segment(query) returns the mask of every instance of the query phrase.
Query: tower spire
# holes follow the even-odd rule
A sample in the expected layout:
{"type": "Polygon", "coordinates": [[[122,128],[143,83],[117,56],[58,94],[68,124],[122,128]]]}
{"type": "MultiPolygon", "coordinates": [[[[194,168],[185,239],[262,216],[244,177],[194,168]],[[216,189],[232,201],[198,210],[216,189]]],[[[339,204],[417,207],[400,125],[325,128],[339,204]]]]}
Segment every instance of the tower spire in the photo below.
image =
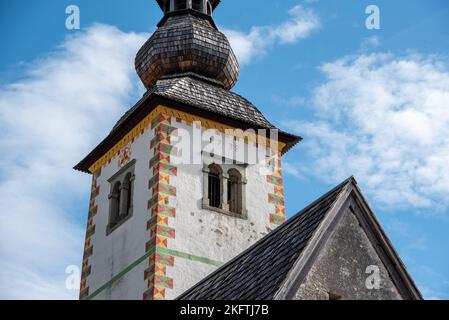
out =
{"type": "Polygon", "coordinates": [[[190,75],[216,84],[228,90],[232,88],[238,80],[239,72],[239,66],[235,55],[225,35],[216,28],[211,15],[220,2],[219,0],[156,0],[159,5],[164,12],[164,16],[156,31],[138,52],[135,61],[136,70],[144,85],[149,88],[162,78],[190,75]]]}

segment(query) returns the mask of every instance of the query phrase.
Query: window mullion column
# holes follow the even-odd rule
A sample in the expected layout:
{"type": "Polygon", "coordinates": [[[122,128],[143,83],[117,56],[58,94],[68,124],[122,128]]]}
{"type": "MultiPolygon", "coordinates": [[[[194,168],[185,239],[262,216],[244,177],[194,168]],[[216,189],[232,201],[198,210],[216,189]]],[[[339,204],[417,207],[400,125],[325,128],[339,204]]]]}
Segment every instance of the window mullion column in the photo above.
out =
{"type": "Polygon", "coordinates": [[[128,200],[129,202],[128,195],[129,185],[122,184],[122,186],[120,189],[121,194],[120,198],[119,209],[120,207],[119,215],[119,219],[121,219],[126,216],[127,213],[126,213],[128,205],[128,200]]]}
{"type": "Polygon", "coordinates": [[[224,173],[223,174],[221,178],[221,202],[221,208],[224,210],[229,211],[228,194],[228,187],[229,175],[224,173]]]}

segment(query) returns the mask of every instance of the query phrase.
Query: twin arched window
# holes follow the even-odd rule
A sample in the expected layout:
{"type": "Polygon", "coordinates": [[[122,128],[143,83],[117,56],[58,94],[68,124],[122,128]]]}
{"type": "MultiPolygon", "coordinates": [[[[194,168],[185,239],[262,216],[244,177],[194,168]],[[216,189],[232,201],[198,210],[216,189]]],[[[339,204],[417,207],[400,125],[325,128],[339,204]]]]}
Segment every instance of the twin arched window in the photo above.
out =
{"type": "Polygon", "coordinates": [[[109,196],[110,205],[109,221],[107,228],[107,234],[109,234],[125,221],[132,215],[133,201],[133,184],[134,178],[133,167],[129,167],[122,171],[108,181],[111,183],[111,192],[109,196]]]}
{"type": "Polygon", "coordinates": [[[223,172],[223,168],[216,164],[212,164],[208,166],[207,175],[207,201],[206,205],[210,208],[213,208],[228,212],[234,215],[243,215],[244,211],[243,204],[244,203],[243,198],[244,195],[243,188],[244,183],[242,175],[237,169],[233,168],[229,169],[227,172],[223,172]]]}

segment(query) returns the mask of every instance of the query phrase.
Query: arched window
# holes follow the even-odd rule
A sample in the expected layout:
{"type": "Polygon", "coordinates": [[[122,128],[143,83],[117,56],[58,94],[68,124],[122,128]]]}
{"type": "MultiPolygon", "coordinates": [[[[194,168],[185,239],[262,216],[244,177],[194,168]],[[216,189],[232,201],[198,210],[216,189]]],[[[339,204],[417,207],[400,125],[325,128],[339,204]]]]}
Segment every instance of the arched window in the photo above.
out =
{"type": "Polygon", "coordinates": [[[245,202],[247,181],[246,178],[246,171],[247,165],[243,164],[237,164],[225,163],[218,166],[217,161],[221,161],[223,157],[214,157],[205,154],[203,169],[203,189],[202,208],[206,210],[216,212],[240,219],[248,219],[248,212],[246,208],[246,200],[245,202]]]}
{"type": "Polygon", "coordinates": [[[207,1],[207,14],[210,15],[212,14],[212,7],[209,1],[207,1]]]}
{"type": "Polygon", "coordinates": [[[175,10],[178,10],[187,9],[187,0],[175,0],[175,10]]]}
{"type": "Polygon", "coordinates": [[[113,187],[112,191],[109,197],[110,199],[110,224],[109,222],[110,228],[114,226],[119,222],[120,212],[121,189],[121,184],[120,182],[116,182],[113,187]]]}
{"type": "Polygon", "coordinates": [[[121,197],[121,205],[120,203],[121,208],[120,217],[123,218],[129,215],[132,202],[132,174],[128,173],[125,177],[122,184],[121,197]]]}
{"type": "Polygon", "coordinates": [[[231,169],[228,173],[229,179],[228,177],[227,191],[228,203],[230,212],[240,214],[242,211],[242,181],[240,173],[235,169],[231,169]]]}
{"type": "Polygon", "coordinates": [[[222,173],[220,167],[214,164],[213,164],[209,166],[208,181],[208,193],[209,205],[212,207],[216,208],[220,208],[221,206],[221,197],[222,193],[221,188],[221,177],[222,173]]]}
{"type": "Polygon", "coordinates": [[[129,219],[133,216],[133,195],[134,185],[133,187],[135,176],[134,171],[136,160],[134,159],[124,166],[113,176],[107,181],[110,183],[111,189],[109,196],[109,221],[106,230],[106,234],[108,235],[125,223],[129,219]]]}
{"type": "Polygon", "coordinates": [[[192,9],[198,11],[203,12],[203,0],[192,0],[192,9]]]}

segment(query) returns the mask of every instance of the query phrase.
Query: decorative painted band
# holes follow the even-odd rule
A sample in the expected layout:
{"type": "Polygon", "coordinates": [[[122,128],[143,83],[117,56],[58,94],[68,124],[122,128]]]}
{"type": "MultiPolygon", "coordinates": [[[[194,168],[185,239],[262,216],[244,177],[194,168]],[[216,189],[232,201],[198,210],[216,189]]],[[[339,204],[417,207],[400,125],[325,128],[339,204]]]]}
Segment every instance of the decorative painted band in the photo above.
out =
{"type": "Polygon", "coordinates": [[[283,224],[286,220],[285,202],[285,198],[283,185],[282,170],[282,163],[280,158],[277,159],[278,163],[278,169],[271,176],[267,176],[267,182],[273,185],[273,193],[268,193],[268,203],[273,204],[274,206],[274,213],[269,213],[269,219],[270,223],[275,225],[279,225],[283,224]]]}
{"type": "Polygon", "coordinates": [[[170,249],[162,248],[158,248],[157,251],[162,254],[169,255],[197,262],[201,262],[201,263],[218,267],[221,267],[224,263],[220,261],[218,261],[203,257],[193,255],[179,251],[170,249]]]}
{"type": "Polygon", "coordinates": [[[124,276],[136,267],[141,263],[145,261],[148,257],[154,253],[154,251],[150,251],[135,261],[119,273],[113,277],[106,283],[93,292],[92,294],[88,296],[84,299],[82,300],[91,300],[97,296],[102,292],[112,285],[114,283],[121,279],[124,276]]]}
{"type": "MultiPolygon", "coordinates": [[[[151,198],[148,202],[148,209],[150,209],[150,219],[147,223],[147,228],[150,238],[144,247],[148,251],[155,251],[148,259],[148,267],[144,273],[144,278],[147,282],[147,289],[143,294],[143,300],[160,300],[165,299],[166,290],[173,289],[173,279],[167,276],[167,264],[158,259],[156,251],[160,248],[167,248],[169,243],[168,239],[175,239],[176,233],[174,228],[169,227],[170,218],[176,217],[176,209],[172,207],[173,216],[168,216],[164,207],[169,207],[170,197],[176,197],[176,187],[171,184],[171,177],[177,176],[177,170],[175,166],[170,165],[171,156],[170,151],[174,149],[171,146],[171,137],[176,134],[177,128],[171,126],[173,116],[161,113],[154,118],[151,122],[151,129],[154,130],[154,137],[151,141],[150,145],[153,150],[153,156],[149,163],[149,169],[152,170],[153,176],[148,183],[151,194],[151,198]],[[158,210],[161,209],[162,215],[158,210]]],[[[173,261],[172,265],[174,265],[174,257],[168,257],[173,261]]]]}
{"type": "Polygon", "coordinates": [[[90,295],[82,299],[85,300],[92,300],[102,292],[119,280],[147,259],[155,253],[158,263],[163,264],[169,266],[173,266],[173,258],[170,256],[175,256],[180,258],[218,267],[222,266],[225,263],[203,257],[197,256],[187,253],[179,251],[169,249],[161,248],[154,248],[153,246],[153,250],[148,251],[147,253],[132,263],[127,267],[119,273],[113,277],[107,282],[96,290],[90,295]]]}
{"type": "MultiPolygon", "coordinates": [[[[200,117],[195,116],[172,108],[160,105],[149,114],[114,146],[105,154],[96,161],[89,169],[90,172],[94,172],[101,168],[105,165],[120,152],[120,150],[132,141],[144,133],[145,128],[149,127],[153,120],[153,125],[157,125],[158,119],[157,120],[158,115],[162,113],[176,118],[178,123],[180,119],[190,124],[195,121],[201,122],[203,126],[209,129],[216,129],[222,132],[229,129],[236,129],[236,128],[216,122],[200,117]]],[[[251,141],[267,140],[266,137],[256,136],[250,138],[251,141]]],[[[282,142],[278,142],[279,151],[283,150],[286,144],[282,142]]],[[[163,136],[166,132],[160,131],[156,134],[163,136]]],[[[155,147],[156,142],[160,137],[155,140],[155,143],[151,148],[155,147]]],[[[271,142],[268,140],[266,145],[271,145],[271,142]]]]}
{"type": "Polygon", "coordinates": [[[82,272],[80,284],[80,294],[79,298],[83,299],[89,295],[89,287],[88,278],[92,271],[91,259],[90,258],[93,254],[94,249],[93,246],[93,241],[92,237],[94,236],[96,229],[94,222],[94,217],[98,211],[98,207],[95,203],[95,198],[99,195],[100,191],[100,187],[97,183],[97,180],[101,174],[101,170],[99,170],[93,174],[91,191],[91,195],[89,203],[88,219],[86,231],[84,250],[83,256],[82,267],[82,272]]]}

